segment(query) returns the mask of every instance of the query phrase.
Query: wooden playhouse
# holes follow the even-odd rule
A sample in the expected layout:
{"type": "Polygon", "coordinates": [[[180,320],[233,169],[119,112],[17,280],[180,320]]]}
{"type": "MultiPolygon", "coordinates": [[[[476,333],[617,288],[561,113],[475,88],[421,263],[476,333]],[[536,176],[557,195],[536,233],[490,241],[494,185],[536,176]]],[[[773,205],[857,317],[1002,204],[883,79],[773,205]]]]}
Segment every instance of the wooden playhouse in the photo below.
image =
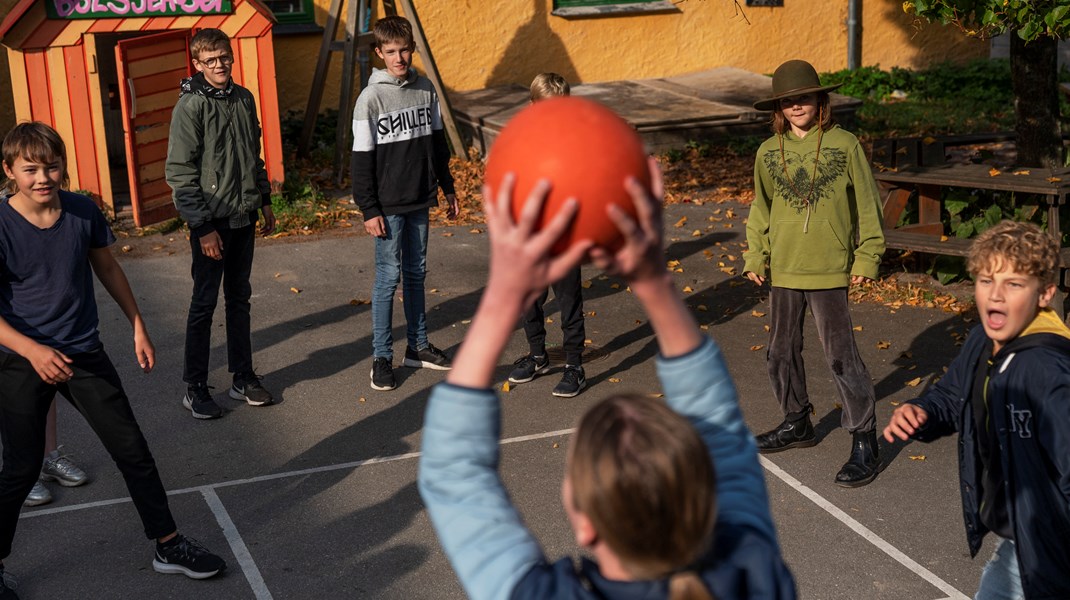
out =
{"type": "Polygon", "coordinates": [[[164,170],[171,114],[178,97],[180,80],[195,72],[189,53],[189,40],[198,29],[219,28],[231,37],[235,60],[232,77],[256,96],[258,115],[263,130],[262,151],[270,181],[277,185],[284,177],[272,36],[273,14],[258,0],[20,0],[0,24],[3,45],[7,47],[17,121],[41,121],[54,127],[66,142],[71,189],[93,193],[105,209],[115,213],[130,211],[136,225],[144,226],[176,216],[164,170]]]}

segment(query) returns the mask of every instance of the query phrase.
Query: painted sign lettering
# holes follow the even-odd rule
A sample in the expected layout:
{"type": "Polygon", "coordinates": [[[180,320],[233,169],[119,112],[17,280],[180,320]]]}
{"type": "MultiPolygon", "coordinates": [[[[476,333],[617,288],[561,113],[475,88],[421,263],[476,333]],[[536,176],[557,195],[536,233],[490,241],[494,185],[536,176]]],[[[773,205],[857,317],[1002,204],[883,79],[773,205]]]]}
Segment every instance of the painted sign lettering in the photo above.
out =
{"type": "Polygon", "coordinates": [[[54,19],[80,19],[125,18],[227,14],[233,12],[232,0],[45,0],[48,16],[54,19]]]}

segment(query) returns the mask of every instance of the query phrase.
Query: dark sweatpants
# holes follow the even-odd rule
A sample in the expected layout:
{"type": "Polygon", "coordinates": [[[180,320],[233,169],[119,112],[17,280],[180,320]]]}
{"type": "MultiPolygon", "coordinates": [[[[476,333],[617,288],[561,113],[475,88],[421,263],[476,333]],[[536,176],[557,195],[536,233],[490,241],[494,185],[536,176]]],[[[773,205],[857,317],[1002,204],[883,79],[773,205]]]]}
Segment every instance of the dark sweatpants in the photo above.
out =
{"type": "MultiPolygon", "coordinates": [[[[578,266],[570,271],[559,281],[552,286],[561,314],[560,318],[563,335],[563,349],[565,354],[566,364],[578,366],[582,365],[582,355],[585,338],[585,332],[582,302],[581,272],[578,266]]],[[[549,290],[545,290],[523,316],[523,324],[531,355],[544,355],[546,334],[544,305],[548,297],[549,290]]]]}
{"type": "Polygon", "coordinates": [[[69,355],[74,376],[68,381],[57,385],[45,384],[28,360],[15,354],[0,351],[0,436],[3,446],[3,466],[0,472],[0,560],[9,555],[23,502],[40,475],[44,452],[46,418],[57,391],[64,396],[84,417],[106,448],[123,476],[148,538],[158,539],[176,531],[164,488],[148,445],[140,429],[113,365],[101,347],[96,351],[69,355]]]}
{"type": "Polygon", "coordinates": [[[863,432],[875,429],[875,394],[873,384],[855,343],[846,287],[823,290],[799,290],[772,286],[770,297],[771,322],[767,366],[774,393],[786,417],[794,421],[812,410],[807,391],[803,358],[803,322],[808,305],[813,313],[826,359],[833,376],[842,407],[841,426],[851,432],[863,432]]]}

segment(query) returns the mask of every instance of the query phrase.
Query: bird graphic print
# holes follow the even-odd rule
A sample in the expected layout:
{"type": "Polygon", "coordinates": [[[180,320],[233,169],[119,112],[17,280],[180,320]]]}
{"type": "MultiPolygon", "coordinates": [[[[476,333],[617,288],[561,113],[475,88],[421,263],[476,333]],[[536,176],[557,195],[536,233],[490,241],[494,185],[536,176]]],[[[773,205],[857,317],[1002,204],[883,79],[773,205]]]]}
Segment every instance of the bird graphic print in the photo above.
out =
{"type": "Polygon", "coordinates": [[[800,213],[809,205],[814,209],[820,200],[828,198],[833,194],[833,182],[845,173],[848,163],[847,153],[841,148],[819,148],[804,155],[790,150],[772,149],[766,152],[762,160],[774,183],[776,196],[785,199],[787,205],[800,213]]]}

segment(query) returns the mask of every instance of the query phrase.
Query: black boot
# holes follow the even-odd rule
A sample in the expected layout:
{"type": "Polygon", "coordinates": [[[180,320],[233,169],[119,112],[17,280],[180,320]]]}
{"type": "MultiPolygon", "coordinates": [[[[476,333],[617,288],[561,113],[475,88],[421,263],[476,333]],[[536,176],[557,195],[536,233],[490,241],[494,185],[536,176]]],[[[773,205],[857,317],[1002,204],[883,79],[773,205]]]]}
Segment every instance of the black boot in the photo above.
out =
{"type": "Polygon", "coordinates": [[[786,418],[777,428],[756,436],[755,439],[759,452],[763,454],[773,453],[795,448],[809,447],[814,446],[817,442],[816,436],[808,414],[804,414],[802,418],[792,421],[786,418]]]}
{"type": "Polygon", "coordinates": [[[835,477],[835,482],[839,485],[845,487],[858,487],[866,485],[875,479],[879,471],[878,446],[875,429],[865,432],[857,432],[853,433],[852,451],[849,459],[835,477]]]}

